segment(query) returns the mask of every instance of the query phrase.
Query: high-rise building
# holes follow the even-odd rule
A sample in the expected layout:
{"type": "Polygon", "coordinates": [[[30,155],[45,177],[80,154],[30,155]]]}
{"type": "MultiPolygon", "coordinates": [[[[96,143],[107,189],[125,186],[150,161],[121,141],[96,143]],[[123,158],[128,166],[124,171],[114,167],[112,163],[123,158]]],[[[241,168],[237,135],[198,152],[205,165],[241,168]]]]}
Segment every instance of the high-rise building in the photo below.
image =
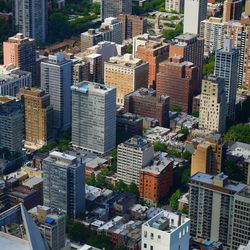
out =
{"type": "Polygon", "coordinates": [[[143,45],[138,45],[137,48],[136,52],[135,57],[141,59],[149,64],[148,77],[148,86],[151,87],[155,87],[156,79],[156,74],[157,74],[159,70],[159,63],[167,59],[168,59],[169,49],[169,45],[160,41],[154,40],[149,40],[143,45]]]}
{"type": "Polygon", "coordinates": [[[92,53],[94,54],[90,54],[85,57],[86,61],[88,62],[90,67],[89,68],[89,81],[91,81],[99,83],[103,83],[103,58],[101,54],[100,54],[92,53]]]}
{"type": "Polygon", "coordinates": [[[183,215],[179,214],[175,214],[175,213],[164,210],[147,221],[142,225],[142,241],[141,246],[142,244],[142,249],[149,250],[184,250],[189,249],[190,231],[190,219],[183,215]]]}
{"type": "Polygon", "coordinates": [[[233,20],[240,20],[241,18],[242,13],[243,1],[241,0],[227,0],[224,2],[223,15],[223,21],[226,22],[233,20]]]}
{"type": "Polygon", "coordinates": [[[4,96],[0,96],[0,148],[7,148],[10,152],[14,153],[15,152],[21,152],[22,150],[23,143],[22,142],[24,138],[24,112],[23,105],[22,101],[18,100],[14,98],[4,96]]]}
{"type": "Polygon", "coordinates": [[[148,117],[153,118],[159,121],[160,126],[164,127],[168,127],[169,125],[169,101],[170,101],[168,96],[162,96],[156,97],[156,91],[152,89],[140,88],[140,89],[125,96],[124,99],[124,107],[127,112],[131,113],[145,117],[148,117]]]}
{"type": "Polygon", "coordinates": [[[52,208],[60,210],[66,213],[71,218],[76,218],[77,215],[85,210],[85,201],[84,166],[81,159],[78,159],[77,157],[55,151],[50,153],[48,157],[44,159],[43,164],[43,183],[44,205],[52,208]]]}
{"type": "Polygon", "coordinates": [[[116,145],[116,92],[115,88],[109,87],[101,84],[90,82],[83,82],[71,87],[72,93],[72,144],[75,146],[96,152],[103,154],[105,154],[113,149],[116,145]]]}
{"type": "Polygon", "coordinates": [[[183,32],[186,33],[199,34],[200,30],[200,23],[207,18],[207,0],[185,0],[184,7],[184,25],[183,32]]]}
{"type": "Polygon", "coordinates": [[[235,116],[235,107],[236,97],[238,78],[238,50],[232,48],[232,41],[229,39],[225,39],[224,48],[220,50],[216,51],[215,60],[215,68],[214,73],[217,77],[222,78],[224,79],[226,95],[227,99],[227,116],[230,120],[234,120],[235,116]]]}
{"type": "Polygon", "coordinates": [[[18,205],[12,207],[6,211],[0,214],[0,227],[1,225],[0,239],[2,246],[7,249],[27,249],[31,250],[35,249],[44,250],[50,250],[48,244],[39,231],[39,229],[35,223],[32,219],[25,207],[23,203],[18,203],[18,205]],[[10,225],[14,226],[14,230],[10,230],[10,225]]]}
{"type": "Polygon", "coordinates": [[[202,81],[202,91],[200,100],[199,121],[199,128],[202,129],[208,130],[212,132],[218,132],[222,134],[225,132],[226,127],[227,105],[224,80],[221,78],[216,77],[212,75],[202,81]]]}
{"type": "Polygon", "coordinates": [[[18,33],[14,36],[8,38],[8,40],[3,42],[4,66],[8,66],[10,64],[11,64],[15,67],[17,67],[22,70],[25,71],[31,72],[32,76],[32,80],[33,84],[35,84],[36,76],[36,56],[35,43],[34,39],[29,39],[31,38],[25,37],[22,33],[18,33]]]}
{"type": "Polygon", "coordinates": [[[101,0],[101,16],[102,20],[109,17],[117,17],[121,14],[132,14],[132,0],[119,0],[115,1],[111,0],[101,0]]]}
{"type": "Polygon", "coordinates": [[[249,219],[250,213],[250,186],[240,183],[231,182],[228,177],[222,173],[215,176],[202,173],[198,173],[190,178],[189,203],[189,217],[191,221],[191,228],[190,232],[195,240],[204,241],[221,241],[226,249],[237,250],[241,244],[246,245],[250,239],[249,230],[250,232],[250,223],[249,219]]]}
{"type": "Polygon", "coordinates": [[[170,107],[176,106],[180,108],[183,112],[192,113],[192,101],[196,91],[198,83],[198,69],[193,63],[184,61],[184,59],[179,57],[171,58],[167,61],[160,63],[159,73],[157,73],[156,90],[156,94],[158,97],[163,96],[170,96],[170,107]]]}
{"type": "Polygon", "coordinates": [[[194,152],[192,156],[191,171],[191,176],[197,173],[198,172],[210,174],[214,175],[218,174],[222,172],[222,167],[224,159],[225,151],[225,144],[220,134],[212,133],[205,137],[204,141],[197,145],[194,152]]]}
{"type": "Polygon", "coordinates": [[[184,0],[165,0],[165,8],[166,12],[175,12],[180,13],[184,12],[184,0]]]}
{"type": "Polygon", "coordinates": [[[139,183],[139,187],[140,197],[147,201],[151,203],[156,203],[167,197],[168,194],[172,186],[173,182],[173,161],[167,158],[166,153],[162,153],[155,157],[152,164],[147,166],[140,171],[139,183]]]}
{"type": "Polygon", "coordinates": [[[148,87],[148,78],[147,80],[148,72],[148,64],[139,59],[132,58],[131,54],[126,54],[123,56],[111,57],[109,61],[104,64],[104,83],[110,86],[116,87],[116,103],[119,105],[124,105],[124,96],[142,87],[148,87]]]}
{"type": "Polygon", "coordinates": [[[132,38],[136,36],[141,35],[147,32],[147,19],[142,16],[130,15],[122,14],[118,16],[118,18],[123,24],[123,40],[131,39],[132,38]]]}
{"type": "Polygon", "coordinates": [[[94,29],[89,29],[89,30],[81,34],[81,51],[83,52],[88,48],[93,46],[97,44],[101,41],[103,41],[103,34],[100,32],[98,32],[94,29]]]}
{"type": "Polygon", "coordinates": [[[32,149],[38,149],[45,145],[52,136],[53,132],[53,109],[50,103],[50,96],[43,91],[39,89],[26,89],[22,88],[18,94],[19,98],[23,100],[24,104],[25,124],[25,147],[32,149]]]}
{"type": "Polygon", "coordinates": [[[112,17],[108,17],[110,18],[105,18],[104,22],[101,25],[100,30],[103,34],[103,40],[105,41],[109,41],[114,42],[118,44],[122,44],[123,40],[124,40],[122,34],[123,24],[119,19],[112,17]]]}
{"type": "Polygon", "coordinates": [[[31,87],[32,83],[32,77],[30,72],[20,70],[15,68],[16,69],[11,70],[7,70],[4,72],[0,74],[0,95],[6,96],[16,97],[17,93],[19,92],[20,88],[25,87],[31,87]]]}
{"type": "Polygon", "coordinates": [[[129,185],[129,184],[134,183],[137,185],[139,184],[139,178],[141,169],[149,164],[153,160],[154,156],[154,150],[153,146],[140,136],[134,136],[128,140],[118,145],[117,164],[117,169],[118,179],[129,185]]]}
{"type": "Polygon", "coordinates": [[[89,80],[90,76],[90,62],[86,61],[87,60],[84,60],[74,63],[73,72],[73,81],[74,85],[75,85],[83,81],[85,81],[89,80]]]}
{"type": "Polygon", "coordinates": [[[24,34],[24,36],[32,38],[36,40],[36,42],[45,43],[48,27],[48,5],[47,7],[48,1],[46,0],[14,0],[14,4],[15,8],[14,10],[15,16],[15,24],[18,28],[19,32],[24,34]]]}
{"type": "Polygon", "coordinates": [[[49,55],[48,59],[41,63],[41,88],[50,94],[50,103],[53,108],[53,113],[54,129],[66,129],[70,127],[71,123],[71,95],[70,88],[72,84],[73,80],[73,66],[71,61],[65,59],[64,54],[57,54],[55,55],[49,55]]]}
{"type": "Polygon", "coordinates": [[[60,250],[65,247],[66,235],[65,233],[66,229],[65,214],[61,213],[57,211],[53,211],[48,207],[39,205],[29,210],[29,212],[37,225],[42,235],[47,242],[51,249],[56,250],[60,250]]]}
{"type": "Polygon", "coordinates": [[[211,18],[204,20],[201,22],[200,31],[200,35],[204,40],[204,52],[208,54],[213,52],[219,49],[223,48],[225,29],[225,25],[222,18],[213,17],[209,17],[211,18]]]}
{"type": "Polygon", "coordinates": [[[174,40],[171,45],[170,43],[169,53],[169,57],[173,57],[180,56],[184,58],[184,61],[192,62],[194,65],[198,67],[199,75],[199,79],[201,82],[202,76],[203,59],[204,55],[204,41],[203,39],[198,37],[197,35],[188,33],[184,33],[184,34],[178,36],[174,38],[174,40]]]}

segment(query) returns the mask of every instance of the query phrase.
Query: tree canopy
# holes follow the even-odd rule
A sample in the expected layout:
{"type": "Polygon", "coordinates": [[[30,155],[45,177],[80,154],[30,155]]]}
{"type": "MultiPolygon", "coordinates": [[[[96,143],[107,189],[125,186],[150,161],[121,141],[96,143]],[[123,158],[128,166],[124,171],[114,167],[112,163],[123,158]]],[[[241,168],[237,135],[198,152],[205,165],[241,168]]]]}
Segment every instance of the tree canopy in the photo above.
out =
{"type": "Polygon", "coordinates": [[[232,126],[227,132],[224,137],[226,141],[238,141],[243,143],[247,143],[250,144],[250,124],[239,124],[232,126]]]}

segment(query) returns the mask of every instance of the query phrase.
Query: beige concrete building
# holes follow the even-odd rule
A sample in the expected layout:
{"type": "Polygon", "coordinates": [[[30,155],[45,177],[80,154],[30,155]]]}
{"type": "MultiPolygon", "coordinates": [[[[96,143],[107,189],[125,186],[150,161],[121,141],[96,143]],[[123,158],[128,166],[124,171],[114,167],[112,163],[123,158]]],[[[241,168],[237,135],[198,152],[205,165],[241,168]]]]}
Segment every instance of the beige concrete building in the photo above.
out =
{"type": "Polygon", "coordinates": [[[104,63],[104,80],[105,84],[111,86],[116,87],[117,91],[116,97],[116,101],[117,105],[124,105],[124,96],[142,87],[147,88],[148,84],[148,63],[143,62],[141,59],[133,59],[131,54],[126,54],[123,56],[111,57],[109,61],[104,63]]]}
{"type": "Polygon", "coordinates": [[[209,76],[208,79],[202,81],[202,90],[200,102],[199,126],[200,129],[210,130],[208,131],[215,132],[224,133],[226,128],[226,124],[227,106],[226,96],[224,88],[224,83],[223,79],[218,78],[214,76],[209,76]]]}
{"type": "Polygon", "coordinates": [[[133,182],[138,185],[139,183],[140,172],[142,168],[146,166],[153,160],[154,154],[154,149],[152,145],[146,140],[139,136],[136,136],[131,138],[125,142],[118,145],[117,164],[117,169],[118,179],[129,185],[133,182]]]}
{"type": "Polygon", "coordinates": [[[26,89],[22,88],[18,94],[19,98],[24,101],[25,121],[25,147],[32,149],[38,149],[47,143],[47,140],[52,137],[53,115],[53,109],[50,103],[50,96],[43,91],[35,88],[30,89],[26,89]]]}
{"type": "Polygon", "coordinates": [[[191,176],[197,173],[198,172],[212,174],[217,174],[221,172],[222,170],[222,166],[224,154],[225,145],[224,142],[221,137],[220,134],[211,134],[207,136],[206,136],[204,141],[202,143],[198,144],[192,157],[191,172],[191,176]]]}

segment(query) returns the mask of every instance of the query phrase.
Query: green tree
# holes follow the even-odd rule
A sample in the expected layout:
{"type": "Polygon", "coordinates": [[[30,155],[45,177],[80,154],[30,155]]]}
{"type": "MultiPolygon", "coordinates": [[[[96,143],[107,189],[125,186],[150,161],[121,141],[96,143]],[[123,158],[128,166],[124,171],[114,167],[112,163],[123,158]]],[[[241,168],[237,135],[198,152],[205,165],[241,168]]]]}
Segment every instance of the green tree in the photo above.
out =
{"type": "Polygon", "coordinates": [[[128,189],[129,192],[134,194],[138,196],[139,196],[139,190],[137,186],[133,181],[129,186],[128,189]]]}
{"type": "Polygon", "coordinates": [[[199,112],[197,111],[195,112],[194,113],[193,111],[192,116],[199,118],[199,112]]]}
{"type": "Polygon", "coordinates": [[[162,143],[158,141],[159,142],[156,142],[153,144],[154,148],[155,151],[158,152],[166,152],[166,148],[165,144],[162,143]]]}
{"type": "Polygon", "coordinates": [[[128,191],[128,187],[127,184],[125,184],[122,180],[118,180],[115,185],[114,190],[118,192],[124,192],[128,191]]]}
{"type": "Polygon", "coordinates": [[[226,141],[238,141],[244,143],[250,144],[250,124],[238,124],[231,127],[230,128],[225,135],[225,137],[224,137],[226,141]]]}
{"type": "Polygon", "coordinates": [[[213,56],[209,58],[207,62],[203,64],[203,76],[210,76],[208,75],[213,74],[214,70],[215,62],[215,57],[213,56]]]}
{"type": "Polygon", "coordinates": [[[176,191],[171,197],[169,201],[169,205],[172,210],[177,211],[178,209],[178,200],[181,196],[182,194],[180,190],[178,188],[176,191]]]}
{"type": "Polygon", "coordinates": [[[94,14],[99,15],[100,13],[100,3],[96,2],[91,5],[91,10],[94,14]]]}
{"type": "Polygon", "coordinates": [[[191,169],[190,167],[185,169],[181,172],[181,185],[186,186],[188,186],[189,180],[191,173],[191,169]]]}
{"type": "Polygon", "coordinates": [[[182,112],[182,108],[176,105],[170,105],[170,111],[173,112],[178,112],[178,113],[182,112]]]}

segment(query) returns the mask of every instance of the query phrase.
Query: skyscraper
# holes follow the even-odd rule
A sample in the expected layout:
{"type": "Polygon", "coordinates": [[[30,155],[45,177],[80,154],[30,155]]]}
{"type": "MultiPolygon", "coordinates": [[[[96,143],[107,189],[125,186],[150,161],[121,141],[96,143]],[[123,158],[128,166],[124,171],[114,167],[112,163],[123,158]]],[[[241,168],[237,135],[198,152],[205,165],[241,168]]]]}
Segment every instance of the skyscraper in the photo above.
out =
{"type": "Polygon", "coordinates": [[[14,10],[15,14],[15,24],[18,28],[19,32],[24,34],[24,36],[35,39],[36,41],[37,42],[44,43],[46,39],[47,32],[48,26],[48,1],[46,0],[14,0],[14,4],[15,8],[14,10]]]}
{"type": "Polygon", "coordinates": [[[189,196],[189,217],[191,221],[191,228],[190,232],[194,239],[200,241],[218,241],[222,242],[224,247],[233,250],[237,250],[240,244],[246,245],[250,239],[250,222],[249,218],[250,214],[250,186],[240,183],[231,182],[228,177],[222,173],[215,176],[202,173],[198,173],[191,177],[189,187],[190,185],[189,196]]]}
{"type": "Polygon", "coordinates": [[[31,38],[25,37],[22,33],[18,33],[14,36],[8,38],[8,40],[3,42],[4,66],[8,66],[9,64],[13,64],[14,67],[17,67],[24,71],[31,72],[33,85],[35,84],[36,74],[36,56],[35,43],[34,39],[29,39],[31,38]]]}
{"type": "Polygon", "coordinates": [[[223,17],[223,21],[226,22],[233,20],[240,20],[241,18],[242,13],[243,1],[241,0],[226,0],[225,2],[224,0],[223,17]]]}
{"type": "Polygon", "coordinates": [[[23,100],[24,104],[25,122],[25,147],[33,149],[37,149],[40,148],[47,143],[48,140],[52,137],[53,127],[53,109],[50,103],[50,96],[43,91],[39,89],[26,89],[22,88],[18,94],[19,98],[23,100]]]}
{"type": "Polygon", "coordinates": [[[215,68],[214,73],[217,77],[222,78],[224,79],[225,85],[225,89],[227,100],[227,116],[230,120],[234,120],[235,116],[235,109],[236,95],[238,79],[238,50],[232,48],[232,40],[228,39],[225,39],[224,48],[216,51],[215,60],[215,68]]]}
{"type": "Polygon", "coordinates": [[[55,151],[50,153],[48,157],[43,161],[43,181],[44,205],[51,207],[53,209],[58,209],[62,211],[67,213],[70,218],[76,218],[77,215],[85,210],[85,201],[84,166],[80,159],[73,156],[58,152],[55,151]]]}
{"type": "Polygon", "coordinates": [[[22,101],[13,98],[2,96],[0,96],[0,148],[6,148],[12,153],[17,152],[21,152],[22,150],[23,143],[22,142],[24,138],[24,112],[23,105],[22,101]]]}
{"type": "Polygon", "coordinates": [[[184,28],[183,32],[186,33],[199,34],[200,30],[200,23],[207,18],[207,0],[185,0],[184,7],[184,28]]]}
{"type": "Polygon", "coordinates": [[[52,105],[54,112],[53,110],[54,129],[66,129],[70,127],[71,123],[71,95],[70,88],[72,84],[73,80],[73,65],[71,61],[65,59],[64,54],[59,54],[55,55],[49,55],[48,59],[47,59],[41,63],[41,88],[50,94],[50,104],[52,105]]]}
{"type": "Polygon", "coordinates": [[[159,70],[157,74],[156,87],[156,94],[158,97],[163,96],[170,96],[170,107],[176,107],[180,108],[183,112],[192,113],[192,102],[195,92],[197,88],[198,76],[198,69],[193,63],[184,61],[184,59],[180,57],[175,57],[160,63],[159,70]]]}
{"type": "Polygon", "coordinates": [[[71,87],[72,93],[72,145],[103,154],[107,153],[116,146],[116,92],[115,88],[109,87],[101,84],[90,82],[83,82],[71,87]]]}
{"type": "Polygon", "coordinates": [[[206,79],[202,81],[202,91],[200,100],[199,123],[199,128],[207,130],[214,132],[224,133],[226,128],[227,103],[225,91],[224,79],[219,78],[211,75],[206,79]]]}
{"type": "Polygon", "coordinates": [[[101,16],[102,20],[109,17],[117,17],[121,14],[132,14],[132,0],[115,0],[117,1],[109,0],[101,0],[101,16]]]}

